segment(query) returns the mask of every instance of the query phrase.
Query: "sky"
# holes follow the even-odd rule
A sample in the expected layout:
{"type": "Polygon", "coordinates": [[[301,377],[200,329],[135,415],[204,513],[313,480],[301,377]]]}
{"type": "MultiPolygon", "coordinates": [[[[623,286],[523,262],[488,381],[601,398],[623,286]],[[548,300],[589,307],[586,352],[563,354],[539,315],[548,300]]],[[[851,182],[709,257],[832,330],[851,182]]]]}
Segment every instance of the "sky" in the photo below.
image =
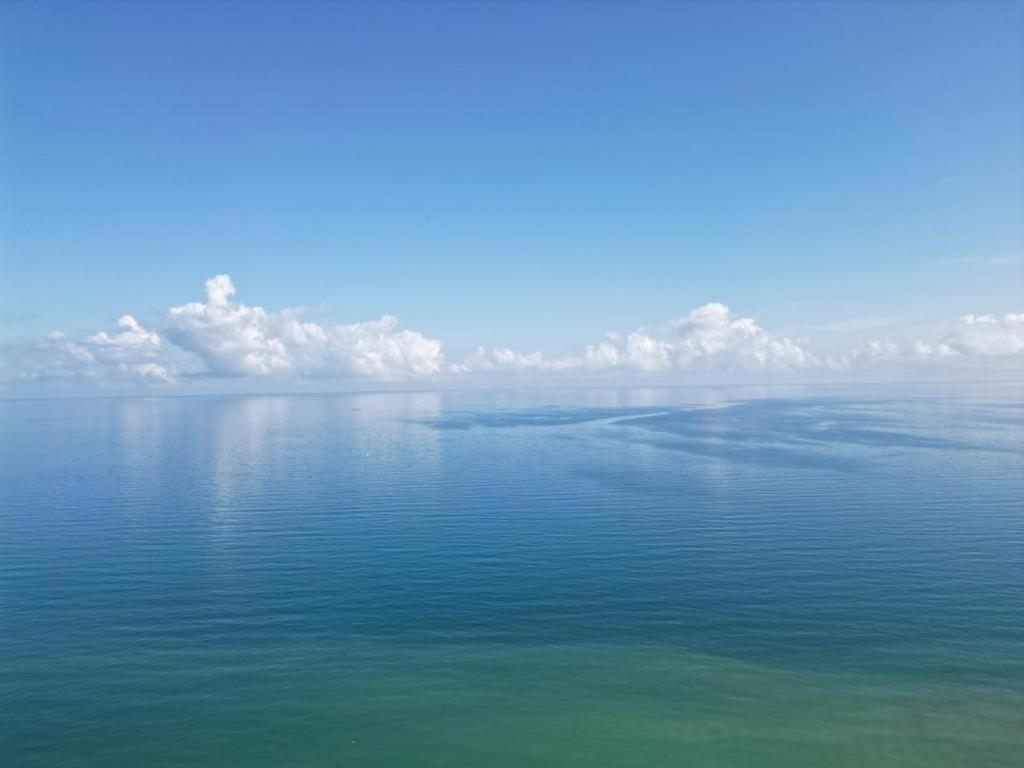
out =
{"type": "Polygon", "coordinates": [[[399,383],[672,381],[1022,376],[1024,371],[1024,2],[461,2],[7,2],[0,3],[0,394],[110,391],[338,387],[399,383]]]}

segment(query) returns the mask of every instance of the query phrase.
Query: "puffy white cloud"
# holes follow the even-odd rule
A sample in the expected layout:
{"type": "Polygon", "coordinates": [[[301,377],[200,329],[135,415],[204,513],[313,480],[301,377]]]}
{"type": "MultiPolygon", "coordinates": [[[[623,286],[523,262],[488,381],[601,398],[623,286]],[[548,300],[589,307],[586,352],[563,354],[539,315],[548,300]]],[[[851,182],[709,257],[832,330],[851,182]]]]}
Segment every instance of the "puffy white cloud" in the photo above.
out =
{"type": "Polygon", "coordinates": [[[926,366],[949,365],[968,367],[984,364],[979,358],[1018,358],[1024,364],[1024,314],[990,315],[966,315],[953,332],[938,340],[904,339],[874,339],[842,353],[813,353],[801,342],[766,331],[752,319],[738,316],[722,303],[709,303],[670,323],[668,333],[658,334],[641,328],[624,337],[610,332],[605,340],[585,346],[581,355],[546,358],[539,351],[527,354],[499,348],[489,353],[482,347],[450,369],[457,373],[490,372],[522,373],[543,372],[571,372],[576,373],[616,371],[645,373],[710,371],[793,373],[799,371],[845,371],[887,366],[926,366]]]}
{"type": "Polygon", "coordinates": [[[959,356],[959,352],[943,342],[926,342],[921,340],[903,339],[899,340],[887,339],[875,339],[864,343],[846,353],[826,357],[824,361],[825,367],[832,370],[846,370],[883,365],[906,364],[931,364],[943,362],[959,356]]]}
{"type": "Polygon", "coordinates": [[[158,333],[145,329],[130,315],[123,315],[118,320],[117,324],[121,331],[111,334],[101,331],[87,338],[87,342],[92,345],[97,354],[107,359],[120,361],[155,357],[160,353],[161,339],[158,333]]]}
{"type": "Polygon", "coordinates": [[[129,381],[164,384],[175,381],[174,367],[159,360],[162,350],[162,339],[158,333],[144,328],[130,315],[124,315],[118,319],[118,331],[101,331],[76,342],[57,330],[36,343],[9,345],[0,362],[0,378],[33,381],[57,379],[87,379],[97,381],[129,381]]]}
{"type": "Polygon", "coordinates": [[[489,352],[483,347],[478,347],[474,352],[461,360],[448,366],[448,371],[453,374],[460,375],[485,372],[503,372],[507,373],[530,372],[549,372],[563,370],[575,370],[580,362],[575,358],[562,358],[546,359],[540,352],[524,353],[505,348],[497,348],[489,352]]]}
{"type": "Polygon", "coordinates": [[[774,335],[764,330],[749,318],[736,317],[727,306],[719,303],[711,303],[690,312],[688,316],[673,323],[672,327],[680,337],[676,354],[680,364],[687,365],[701,361],[717,361],[733,367],[782,370],[798,369],[814,362],[813,356],[794,340],[774,335]]]}
{"type": "Polygon", "coordinates": [[[196,355],[215,373],[232,376],[263,376],[292,369],[292,361],[278,332],[281,318],[272,316],[260,307],[250,307],[229,301],[236,289],[228,275],[218,275],[206,281],[207,303],[194,302],[169,309],[170,327],[167,335],[175,344],[196,355]]]}
{"type": "Polygon", "coordinates": [[[168,336],[176,345],[200,358],[211,373],[226,376],[370,377],[387,380],[435,375],[442,371],[441,343],[414,331],[399,329],[397,319],[388,315],[377,321],[345,325],[325,326],[302,319],[302,312],[294,309],[274,312],[232,301],[236,290],[229,276],[220,274],[206,281],[207,301],[190,303],[170,309],[168,336]]]}
{"type": "Polygon", "coordinates": [[[814,356],[793,340],[768,333],[749,318],[736,317],[724,304],[711,303],[692,311],[686,316],[671,323],[669,333],[659,335],[641,327],[624,338],[611,332],[603,341],[585,346],[582,355],[546,359],[538,352],[526,354],[500,348],[488,354],[482,347],[453,368],[459,372],[486,371],[529,371],[598,372],[603,371],[662,372],[710,368],[753,371],[792,371],[816,362],[814,356]]]}
{"type": "Polygon", "coordinates": [[[880,365],[954,365],[961,368],[979,367],[987,362],[1016,363],[1024,363],[1024,313],[1016,314],[1010,313],[1002,316],[969,314],[961,317],[955,329],[938,340],[928,341],[912,338],[871,340],[844,354],[826,358],[826,366],[835,370],[847,370],[860,367],[880,365]]]}
{"type": "Polygon", "coordinates": [[[269,310],[235,301],[236,288],[228,275],[218,275],[206,281],[206,299],[169,308],[165,331],[145,329],[132,315],[121,315],[114,329],[100,331],[76,340],[56,332],[36,342],[5,345],[0,350],[0,380],[84,379],[94,381],[169,383],[195,374],[222,377],[331,378],[359,377],[377,380],[454,379],[483,374],[568,375],[725,373],[778,374],[845,372],[890,366],[1024,366],[1024,314],[966,315],[947,332],[927,341],[913,338],[870,340],[846,352],[811,351],[804,342],[767,331],[750,318],[736,315],[724,304],[712,303],[696,308],[658,332],[643,327],[625,335],[611,333],[573,355],[553,356],[502,348],[489,351],[482,347],[458,361],[446,362],[440,342],[399,326],[398,319],[389,315],[371,322],[329,325],[312,321],[300,309],[269,310]]]}
{"type": "Polygon", "coordinates": [[[958,328],[943,341],[947,346],[965,355],[976,355],[986,357],[1016,355],[1024,353],[1024,313],[1011,313],[998,317],[990,314],[984,315],[969,314],[962,317],[958,328]]]}

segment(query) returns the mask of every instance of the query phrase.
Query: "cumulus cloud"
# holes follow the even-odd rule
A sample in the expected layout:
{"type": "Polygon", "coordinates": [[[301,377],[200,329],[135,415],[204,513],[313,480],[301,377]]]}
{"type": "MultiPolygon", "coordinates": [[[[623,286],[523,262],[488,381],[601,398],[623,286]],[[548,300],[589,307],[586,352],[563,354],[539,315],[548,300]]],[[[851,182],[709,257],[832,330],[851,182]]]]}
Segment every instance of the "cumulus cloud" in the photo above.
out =
{"type": "Polygon", "coordinates": [[[459,372],[488,371],[591,371],[671,372],[712,368],[739,371],[793,371],[815,363],[815,357],[794,340],[769,333],[749,318],[737,317],[725,304],[711,303],[693,310],[684,317],[672,322],[667,333],[659,334],[641,328],[623,337],[611,332],[603,341],[585,346],[581,355],[546,359],[538,352],[525,354],[499,348],[489,354],[482,348],[454,367],[459,372]]]}
{"type": "Polygon", "coordinates": [[[194,302],[169,309],[168,336],[175,344],[200,358],[210,373],[226,376],[368,377],[390,380],[436,375],[442,370],[441,344],[415,331],[400,329],[396,318],[388,315],[377,321],[346,325],[324,326],[304,319],[301,310],[290,309],[275,312],[233,301],[236,289],[229,275],[218,275],[206,281],[206,302],[194,302]]]}
{"type": "Polygon", "coordinates": [[[492,372],[518,373],[525,372],[547,372],[570,371],[579,369],[581,362],[578,358],[565,357],[547,358],[540,352],[524,353],[506,348],[499,348],[489,351],[483,347],[478,347],[475,352],[461,360],[447,367],[452,374],[466,374],[492,372]]]}
{"type": "Polygon", "coordinates": [[[102,331],[88,337],[87,341],[100,356],[111,360],[124,361],[140,357],[147,358],[155,357],[160,352],[161,338],[156,332],[144,329],[131,315],[122,315],[116,323],[121,330],[113,333],[102,331]]]}
{"type": "Polygon", "coordinates": [[[729,365],[762,369],[788,370],[801,368],[815,361],[812,355],[794,340],[774,335],[764,330],[749,318],[736,317],[726,305],[713,303],[694,310],[685,318],[676,321],[672,327],[681,338],[677,355],[684,364],[710,360],[721,361],[729,365]]]}
{"type": "Polygon", "coordinates": [[[963,316],[957,329],[945,339],[944,343],[961,354],[987,357],[1017,355],[1024,353],[1024,313],[1011,314],[998,317],[991,315],[976,315],[970,314],[963,316]]]}
{"type": "Polygon", "coordinates": [[[907,364],[927,364],[941,362],[957,357],[960,353],[943,342],[932,343],[911,339],[874,339],[866,342],[845,353],[828,356],[822,361],[825,367],[832,370],[847,370],[884,365],[907,364]]]}
{"type": "Polygon", "coordinates": [[[7,379],[32,381],[54,379],[86,379],[98,381],[118,380],[165,384],[173,383],[175,379],[174,367],[161,362],[162,340],[158,333],[144,328],[130,315],[123,315],[117,322],[118,330],[109,332],[104,330],[77,341],[57,331],[34,343],[8,346],[0,361],[0,376],[7,379]]]}
{"type": "Polygon", "coordinates": [[[1016,314],[1010,313],[1002,316],[969,314],[961,317],[954,329],[937,340],[930,341],[911,338],[870,340],[843,354],[827,356],[824,360],[826,367],[835,370],[846,370],[887,365],[950,365],[962,368],[976,367],[990,363],[1024,363],[1024,313],[1016,314]]]}
{"type": "Polygon", "coordinates": [[[205,281],[207,303],[193,302],[169,309],[170,327],[167,334],[173,342],[202,359],[211,372],[231,376],[263,376],[291,369],[292,361],[277,331],[280,321],[262,308],[233,303],[229,299],[237,291],[228,275],[218,275],[205,281]]]}
{"type": "Polygon", "coordinates": [[[454,362],[445,358],[440,342],[403,327],[389,314],[376,321],[332,325],[315,322],[301,309],[270,310],[236,301],[236,287],[228,275],[216,275],[205,282],[205,299],[169,308],[161,331],[146,328],[131,315],[120,316],[116,326],[76,339],[56,332],[38,341],[0,347],[0,381],[67,379],[165,384],[195,376],[295,379],[358,378],[386,381],[421,379],[456,380],[489,374],[526,376],[555,375],[645,374],[732,373],[753,375],[843,372],[913,366],[1024,365],[1024,314],[967,315],[945,332],[930,340],[911,338],[869,340],[849,350],[812,350],[807,342],[771,332],[719,302],[702,305],[658,330],[640,328],[626,334],[611,333],[571,355],[547,356],[541,352],[481,348],[454,362]]]}

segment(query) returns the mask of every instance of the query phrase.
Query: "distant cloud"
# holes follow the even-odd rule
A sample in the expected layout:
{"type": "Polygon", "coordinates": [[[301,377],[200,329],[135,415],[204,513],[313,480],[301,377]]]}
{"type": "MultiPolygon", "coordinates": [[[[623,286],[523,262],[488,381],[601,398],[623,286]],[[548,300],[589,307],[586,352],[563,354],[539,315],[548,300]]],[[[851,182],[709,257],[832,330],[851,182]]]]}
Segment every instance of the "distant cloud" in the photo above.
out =
{"type": "Polygon", "coordinates": [[[749,318],[736,317],[726,305],[713,303],[691,311],[687,317],[673,323],[672,328],[680,337],[676,357],[684,366],[706,360],[721,361],[728,365],[786,370],[800,368],[814,362],[812,356],[796,342],[789,338],[774,335],[764,330],[749,318]]]}
{"type": "Polygon", "coordinates": [[[273,312],[232,301],[236,289],[229,275],[217,275],[206,282],[207,303],[194,302],[170,309],[167,335],[175,344],[199,357],[211,373],[224,376],[369,377],[388,380],[434,375],[441,371],[441,344],[414,331],[398,329],[398,319],[388,315],[377,321],[326,327],[311,321],[304,321],[300,310],[289,309],[273,312]]]}
{"type": "Polygon", "coordinates": [[[846,371],[891,364],[930,364],[949,360],[961,354],[945,342],[929,342],[911,339],[875,339],[866,342],[843,354],[825,356],[822,364],[829,370],[846,371]]]}
{"type": "Polygon", "coordinates": [[[743,375],[852,372],[896,366],[959,366],[1024,363],[1024,314],[966,315],[935,339],[899,338],[872,339],[846,350],[817,350],[807,342],[765,330],[751,318],[739,316],[723,303],[710,303],[694,309],[657,332],[643,327],[624,335],[612,332],[573,355],[547,357],[543,353],[481,348],[458,360],[445,359],[441,342],[400,326],[395,317],[352,324],[325,325],[308,319],[302,309],[269,310],[235,301],[236,288],[228,275],[216,275],[205,282],[205,299],[169,308],[164,330],[144,328],[132,315],[122,315],[114,327],[75,340],[57,331],[36,342],[9,344],[0,349],[0,381],[82,380],[103,383],[171,384],[196,376],[296,379],[450,380],[502,374],[511,376],[633,374],[733,373],[743,375]]]}
{"type": "Polygon", "coordinates": [[[668,372],[710,367],[751,371],[765,370],[785,371],[798,369],[814,361],[813,356],[793,340],[768,333],[749,318],[736,317],[725,304],[711,303],[691,311],[687,316],[672,322],[668,334],[658,335],[641,328],[623,338],[611,333],[603,341],[585,346],[580,356],[545,359],[539,352],[524,354],[505,349],[498,349],[489,354],[483,348],[453,367],[458,372],[491,371],[603,371],[668,372]]]}
{"type": "Polygon", "coordinates": [[[1024,352],[1024,313],[1006,314],[1000,317],[992,315],[974,315],[970,314],[963,316],[957,329],[945,339],[945,343],[962,354],[988,357],[1018,355],[1024,352]]]}
{"type": "Polygon", "coordinates": [[[981,359],[1004,358],[1021,358],[1024,362],[1024,314],[1009,313],[1002,316],[969,314],[962,317],[952,331],[936,341],[908,339],[896,340],[891,339],[873,340],[843,355],[826,359],[826,366],[839,369],[847,369],[868,364],[895,363],[921,363],[925,364],[948,363],[966,364],[981,359]]]}
{"type": "Polygon", "coordinates": [[[0,379],[30,381],[60,379],[81,379],[97,381],[116,380],[163,384],[173,383],[175,379],[173,367],[158,360],[162,352],[162,339],[156,332],[145,329],[129,314],[118,319],[118,330],[110,333],[101,331],[82,340],[72,340],[59,331],[54,331],[39,341],[29,344],[8,345],[0,358],[0,379]]]}

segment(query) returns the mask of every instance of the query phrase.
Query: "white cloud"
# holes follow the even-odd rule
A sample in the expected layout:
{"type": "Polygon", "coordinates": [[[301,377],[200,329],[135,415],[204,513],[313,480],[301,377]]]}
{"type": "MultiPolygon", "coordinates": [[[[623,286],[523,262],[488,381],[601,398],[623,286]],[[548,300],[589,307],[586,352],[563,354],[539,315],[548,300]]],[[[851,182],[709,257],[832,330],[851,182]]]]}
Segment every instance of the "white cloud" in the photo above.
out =
{"type": "Polygon", "coordinates": [[[723,363],[728,366],[758,369],[787,370],[798,369],[814,362],[812,355],[792,339],[771,334],[760,327],[750,318],[735,317],[727,306],[719,303],[711,303],[690,312],[687,317],[674,322],[672,326],[681,339],[677,355],[683,365],[712,360],[723,363]]]}
{"type": "Polygon", "coordinates": [[[928,341],[913,338],[871,340],[844,354],[827,358],[827,367],[838,370],[883,364],[953,365],[962,368],[977,367],[993,363],[1024,363],[1024,313],[1010,313],[999,317],[991,314],[962,316],[953,330],[938,340],[928,341]]]}
{"type": "Polygon", "coordinates": [[[112,334],[102,331],[88,337],[87,341],[101,357],[119,361],[154,357],[160,352],[161,338],[156,332],[144,329],[131,315],[123,315],[118,320],[117,324],[121,331],[112,334]]]}
{"type": "Polygon", "coordinates": [[[483,347],[478,347],[476,351],[462,360],[449,366],[448,369],[451,373],[459,375],[486,372],[520,373],[525,372],[559,372],[579,370],[583,365],[583,360],[573,357],[545,358],[541,352],[524,353],[506,348],[497,348],[489,352],[483,347]]]}
{"type": "Polygon", "coordinates": [[[262,308],[232,303],[229,298],[236,292],[229,275],[218,275],[206,281],[207,303],[195,302],[169,309],[170,326],[168,333],[170,339],[180,347],[197,355],[213,373],[231,376],[264,376],[289,370],[293,364],[283,342],[275,331],[280,322],[262,308]]]}
{"type": "Polygon", "coordinates": [[[354,324],[327,325],[312,321],[300,309],[269,310],[235,301],[236,288],[228,275],[218,275],[206,281],[206,300],[170,308],[165,331],[144,328],[132,315],[122,315],[114,329],[100,331],[76,340],[57,332],[33,343],[9,344],[0,349],[0,381],[80,379],[99,382],[170,383],[196,374],[219,377],[326,378],[364,378],[376,380],[455,379],[490,374],[522,375],[677,374],[822,374],[886,368],[1008,366],[1013,370],[1024,363],[1024,314],[964,315],[957,324],[929,341],[911,337],[874,339],[846,351],[822,350],[812,352],[807,343],[765,330],[752,319],[735,315],[724,303],[710,303],[694,309],[659,332],[642,327],[625,335],[609,332],[602,340],[584,346],[578,354],[548,357],[541,352],[481,348],[454,363],[445,360],[440,342],[400,326],[395,316],[354,324]]]}
{"type": "Polygon", "coordinates": [[[828,356],[824,359],[824,366],[831,370],[847,370],[888,365],[914,365],[944,363],[960,356],[959,352],[943,342],[926,342],[922,340],[904,339],[875,339],[864,343],[843,354],[828,356]]]}
{"type": "Polygon", "coordinates": [[[177,345],[201,359],[211,373],[224,376],[368,377],[389,380],[435,375],[442,371],[441,343],[414,331],[399,329],[397,319],[388,315],[377,321],[347,325],[325,326],[302,319],[302,311],[293,309],[271,312],[257,306],[252,307],[230,300],[237,291],[228,275],[217,275],[206,282],[207,303],[194,302],[169,309],[168,337],[177,345]]]}
{"type": "Polygon", "coordinates": [[[1024,353],[1024,312],[997,317],[993,315],[964,315],[956,330],[945,339],[944,343],[961,354],[987,357],[1016,355],[1024,353]]]}
{"type": "Polygon", "coordinates": [[[72,340],[62,333],[55,331],[35,343],[9,346],[0,366],[0,378],[31,381],[57,379],[85,379],[97,381],[121,381],[168,384],[175,380],[174,367],[158,360],[162,351],[162,339],[156,332],[145,329],[130,315],[124,315],[118,319],[118,332],[100,331],[80,341],[72,340]]]}
{"type": "Polygon", "coordinates": [[[669,333],[660,335],[642,328],[623,338],[616,334],[608,334],[605,340],[585,346],[582,355],[546,359],[538,352],[524,354],[500,348],[489,354],[482,347],[453,368],[458,372],[489,371],[523,372],[527,371],[596,372],[613,370],[651,373],[714,368],[735,371],[793,371],[815,363],[815,357],[794,340],[768,333],[749,318],[736,317],[724,304],[711,303],[692,311],[686,316],[671,323],[669,333]]]}

